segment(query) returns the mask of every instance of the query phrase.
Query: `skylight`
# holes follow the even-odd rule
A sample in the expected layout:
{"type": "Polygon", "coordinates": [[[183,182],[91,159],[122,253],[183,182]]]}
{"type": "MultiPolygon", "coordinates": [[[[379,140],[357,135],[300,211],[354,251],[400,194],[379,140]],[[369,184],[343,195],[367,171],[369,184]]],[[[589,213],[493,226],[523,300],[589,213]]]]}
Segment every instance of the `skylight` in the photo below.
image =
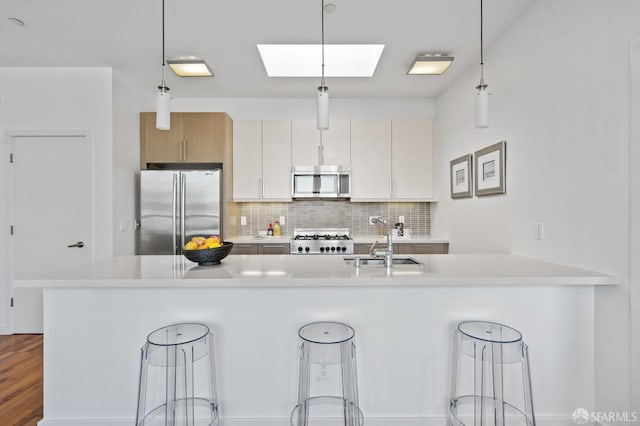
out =
{"type": "MultiPolygon", "coordinates": [[[[321,44],[259,44],[257,46],[267,73],[268,77],[321,77],[321,44]]],[[[341,44],[325,45],[325,77],[372,77],[384,48],[383,44],[341,44]]]]}

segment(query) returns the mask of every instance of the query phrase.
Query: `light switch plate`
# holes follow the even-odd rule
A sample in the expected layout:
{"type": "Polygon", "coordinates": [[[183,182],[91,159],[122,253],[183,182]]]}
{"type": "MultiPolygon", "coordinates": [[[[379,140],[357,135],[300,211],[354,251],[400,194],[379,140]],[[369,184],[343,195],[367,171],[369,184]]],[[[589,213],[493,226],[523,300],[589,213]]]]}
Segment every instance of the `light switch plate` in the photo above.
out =
{"type": "Polygon", "coordinates": [[[280,225],[284,225],[286,224],[285,219],[286,219],[285,216],[281,216],[280,215],[279,220],[280,225]]]}
{"type": "Polygon", "coordinates": [[[401,223],[403,223],[404,225],[405,221],[405,217],[404,215],[400,215],[399,218],[398,222],[401,223]]]}

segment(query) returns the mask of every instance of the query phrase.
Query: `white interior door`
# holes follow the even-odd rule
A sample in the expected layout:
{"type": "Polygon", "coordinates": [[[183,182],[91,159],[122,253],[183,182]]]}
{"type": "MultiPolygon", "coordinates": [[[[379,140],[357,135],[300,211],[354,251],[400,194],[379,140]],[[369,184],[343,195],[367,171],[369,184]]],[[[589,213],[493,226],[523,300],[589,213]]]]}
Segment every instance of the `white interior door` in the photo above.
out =
{"type": "MultiPolygon", "coordinates": [[[[92,223],[92,150],[90,138],[86,135],[67,135],[12,136],[12,149],[13,159],[12,168],[13,278],[18,279],[47,276],[51,272],[90,262],[93,258],[92,223]]],[[[14,333],[42,333],[42,289],[13,288],[14,305],[13,314],[14,333]]]]}

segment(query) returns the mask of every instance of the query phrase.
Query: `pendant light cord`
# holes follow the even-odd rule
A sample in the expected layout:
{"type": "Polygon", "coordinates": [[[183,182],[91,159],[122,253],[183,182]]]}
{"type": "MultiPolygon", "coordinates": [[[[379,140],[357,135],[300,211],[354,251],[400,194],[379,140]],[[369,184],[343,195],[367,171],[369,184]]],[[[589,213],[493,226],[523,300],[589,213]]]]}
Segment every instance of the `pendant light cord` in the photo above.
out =
{"type": "Polygon", "coordinates": [[[480,0],[480,13],[481,17],[480,24],[480,50],[481,62],[480,60],[481,72],[480,83],[478,87],[479,89],[483,89],[487,87],[484,83],[484,75],[483,70],[484,66],[483,47],[483,0],[480,0]]]}
{"type": "Polygon", "coordinates": [[[164,68],[165,64],[165,0],[162,0],[162,65],[164,68]]]}
{"type": "Polygon", "coordinates": [[[321,0],[321,53],[322,57],[321,74],[322,72],[321,81],[321,87],[326,91],[325,80],[325,56],[324,25],[324,0],[321,0]]]}
{"type": "Polygon", "coordinates": [[[165,76],[165,70],[166,66],[165,55],[165,0],[162,0],[162,79],[161,86],[157,87],[164,93],[170,89],[166,87],[165,76]]]}

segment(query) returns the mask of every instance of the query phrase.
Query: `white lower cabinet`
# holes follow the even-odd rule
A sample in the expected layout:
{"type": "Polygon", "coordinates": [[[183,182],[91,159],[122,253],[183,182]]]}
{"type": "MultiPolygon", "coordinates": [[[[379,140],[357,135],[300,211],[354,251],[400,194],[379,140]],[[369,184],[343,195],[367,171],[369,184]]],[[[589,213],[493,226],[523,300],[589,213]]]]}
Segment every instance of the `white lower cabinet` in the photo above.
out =
{"type": "Polygon", "coordinates": [[[233,143],[234,149],[233,164],[233,195],[234,201],[291,201],[291,120],[234,120],[234,130],[233,143]]]}

